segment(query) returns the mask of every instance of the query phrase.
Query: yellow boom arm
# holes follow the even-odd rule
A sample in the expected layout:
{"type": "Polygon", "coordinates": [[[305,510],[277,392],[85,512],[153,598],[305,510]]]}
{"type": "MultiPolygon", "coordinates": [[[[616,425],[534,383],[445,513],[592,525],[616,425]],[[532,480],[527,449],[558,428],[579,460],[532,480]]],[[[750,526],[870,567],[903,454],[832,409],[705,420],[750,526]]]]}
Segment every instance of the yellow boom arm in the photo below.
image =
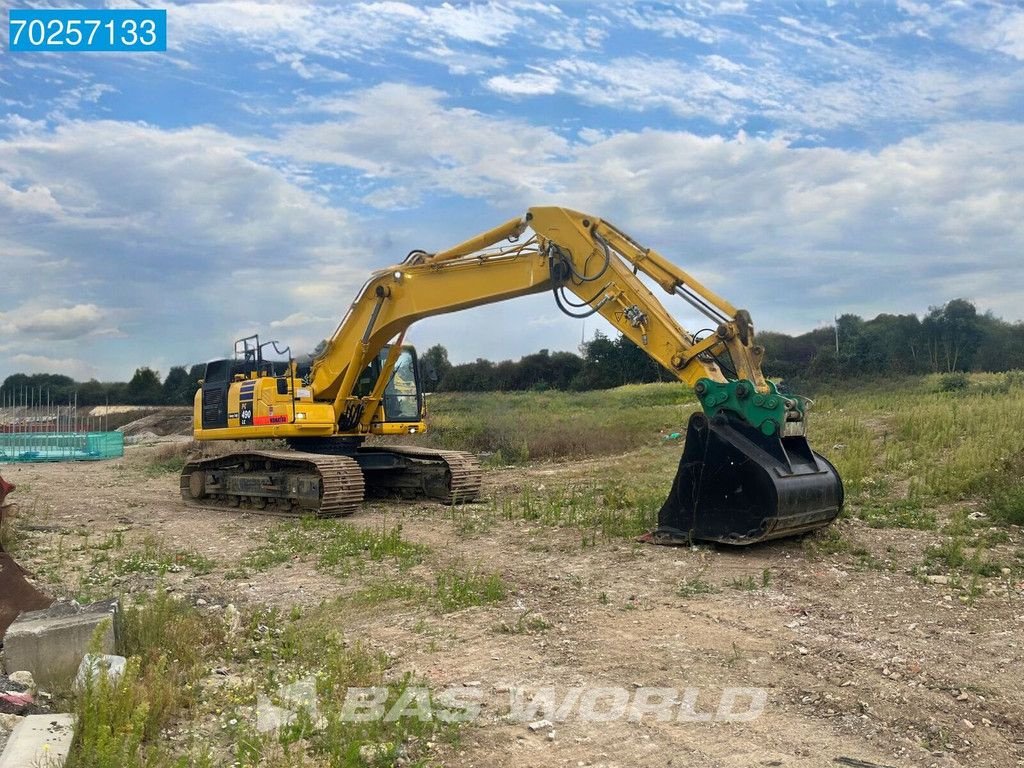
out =
{"type": "Polygon", "coordinates": [[[597,312],[682,381],[693,387],[701,379],[726,382],[713,357],[728,351],[739,378],[749,380],[761,394],[770,391],[761,371],[762,348],[756,346],[750,318],[653,250],[645,248],[606,221],[560,207],[534,207],[524,215],[435,255],[416,251],[403,263],[372,274],[309,374],[313,400],[331,401],[338,416],[352,404],[354,387],[360,372],[386,345],[419,319],[548,290],[569,291],[581,300],[573,305],[582,312],[565,311],[578,317],[597,312]],[[679,324],[636,275],[643,272],[668,293],[683,298],[715,323],[716,332],[698,341],[679,324]]]}

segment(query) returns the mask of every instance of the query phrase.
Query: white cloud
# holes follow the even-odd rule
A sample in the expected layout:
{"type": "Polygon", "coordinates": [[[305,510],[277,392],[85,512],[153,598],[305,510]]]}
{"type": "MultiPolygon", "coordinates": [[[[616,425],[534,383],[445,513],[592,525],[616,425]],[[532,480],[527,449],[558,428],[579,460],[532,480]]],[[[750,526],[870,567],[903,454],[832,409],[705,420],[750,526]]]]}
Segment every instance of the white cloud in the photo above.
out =
{"type": "Polygon", "coordinates": [[[1020,60],[1024,60],[1024,10],[1017,9],[995,17],[990,27],[979,34],[977,40],[987,46],[1020,60]]]}
{"type": "Polygon", "coordinates": [[[438,90],[386,83],[346,98],[322,101],[318,106],[332,116],[325,122],[294,125],[284,130],[276,151],[301,162],[339,165],[364,172],[367,181],[393,183],[403,188],[402,204],[411,204],[413,189],[420,193],[436,187],[473,197],[545,185],[544,176],[535,176],[530,171],[567,151],[568,142],[548,129],[535,127],[522,120],[495,118],[470,109],[443,107],[443,96],[438,90]]]}
{"type": "MultiPolygon", "coordinates": [[[[767,315],[761,326],[800,328],[815,323],[823,302],[856,312],[918,309],[945,298],[948,271],[961,270],[980,275],[992,296],[1005,295],[1007,282],[1020,281],[1016,269],[1024,233],[1018,212],[1024,204],[1024,182],[1011,171],[1024,164],[1024,151],[1016,124],[956,122],[876,151],[794,147],[782,138],[698,136],[683,131],[583,132],[575,143],[553,131],[445,105],[439,92],[402,86],[373,88],[336,107],[328,123],[289,128],[277,150],[353,168],[387,188],[488,200],[500,214],[478,223],[481,230],[531,204],[559,203],[609,217],[699,275],[721,271],[725,276],[714,287],[767,315]],[[408,141],[396,125],[418,125],[415,141],[408,141]],[[792,295],[819,299],[794,303],[792,295]]],[[[1002,302],[992,307],[1010,317],[1020,317],[1020,308],[1002,302]]]]}
{"type": "Polygon", "coordinates": [[[61,374],[69,376],[77,381],[85,381],[102,375],[95,364],[74,357],[58,358],[41,355],[20,353],[13,355],[10,359],[10,370],[28,374],[39,373],[50,373],[61,374]]]}
{"type": "Polygon", "coordinates": [[[663,8],[649,7],[639,8],[624,3],[623,7],[618,8],[615,15],[622,21],[639,30],[648,31],[670,38],[680,37],[691,38],[706,44],[713,44],[719,40],[720,32],[714,28],[687,16],[686,11],[680,8],[663,8]]]}
{"type": "Polygon", "coordinates": [[[274,320],[269,323],[269,327],[274,328],[289,328],[317,323],[325,323],[330,322],[334,318],[315,316],[302,311],[293,313],[282,319],[278,320],[274,320]]]}
{"type": "Polygon", "coordinates": [[[116,328],[104,326],[112,321],[112,313],[94,304],[78,304],[68,307],[46,307],[38,305],[24,305],[8,312],[0,313],[0,327],[9,335],[26,336],[32,339],[70,340],[101,333],[117,333],[116,328]]]}
{"type": "Polygon", "coordinates": [[[548,95],[556,93],[560,85],[559,78],[549,74],[524,73],[514,76],[501,75],[490,78],[487,82],[488,87],[496,92],[507,95],[548,95]]]}
{"type": "MultiPolygon", "coordinates": [[[[294,292],[325,275],[346,273],[353,283],[333,283],[321,306],[309,296],[304,306],[311,316],[334,316],[339,294],[349,301],[372,260],[373,237],[355,238],[347,213],[291,179],[290,171],[259,160],[259,144],[209,127],[169,130],[127,121],[68,122],[49,130],[36,126],[0,140],[0,229],[3,233],[4,282],[0,283],[0,307],[13,307],[32,295],[33,307],[5,313],[2,325],[15,335],[17,353],[70,360],[79,356],[75,338],[103,350],[95,361],[127,377],[142,358],[143,348],[159,343],[168,359],[189,362],[224,353],[208,331],[249,315],[253,306],[280,307],[285,315],[299,311],[294,292]],[[99,345],[97,334],[118,330],[118,345],[99,345]],[[119,306],[115,323],[105,308],[119,306]],[[131,356],[135,347],[139,351],[130,362],[113,362],[131,356]]],[[[13,356],[6,355],[0,368],[11,369],[13,356]]]]}

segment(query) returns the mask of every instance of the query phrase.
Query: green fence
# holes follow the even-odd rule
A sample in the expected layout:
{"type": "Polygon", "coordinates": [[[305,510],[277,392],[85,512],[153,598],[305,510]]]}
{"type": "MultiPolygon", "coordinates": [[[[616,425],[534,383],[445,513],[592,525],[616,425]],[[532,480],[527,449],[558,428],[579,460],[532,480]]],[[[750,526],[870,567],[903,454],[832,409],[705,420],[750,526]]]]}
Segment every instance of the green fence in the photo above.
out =
{"type": "Polygon", "coordinates": [[[0,463],[88,460],[96,460],[120,457],[124,455],[124,433],[116,432],[30,432],[0,433],[0,463]]]}

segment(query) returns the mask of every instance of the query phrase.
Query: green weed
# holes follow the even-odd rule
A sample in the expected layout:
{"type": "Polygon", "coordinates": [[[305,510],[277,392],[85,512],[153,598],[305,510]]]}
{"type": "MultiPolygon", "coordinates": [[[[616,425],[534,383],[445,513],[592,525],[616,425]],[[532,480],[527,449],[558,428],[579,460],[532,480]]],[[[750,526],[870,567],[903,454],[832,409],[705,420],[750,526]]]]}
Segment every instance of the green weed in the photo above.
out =
{"type": "Polygon", "coordinates": [[[714,585],[698,576],[691,578],[684,578],[677,590],[678,595],[685,598],[702,595],[713,594],[719,591],[714,585]]]}
{"type": "Polygon", "coordinates": [[[433,597],[439,613],[448,613],[472,606],[476,606],[503,601],[507,594],[507,589],[500,575],[495,573],[487,574],[450,567],[437,572],[433,597]]]}
{"type": "Polygon", "coordinates": [[[726,583],[730,588],[743,591],[753,591],[758,589],[758,585],[753,576],[749,575],[743,577],[736,577],[730,580],[726,583]]]}
{"type": "Polygon", "coordinates": [[[401,526],[377,529],[359,527],[346,522],[331,520],[305,518],[299,521],[284,523],[269,532],[265,541],[242,557],[240,565],[243,570],[264,571],[292,560],[310,557],[314,558],[318,570],[341,577],[347,576],[353,568],[360,568],[365,561],[393,561],[403,570],[421,562],[427,547],[403,540],[401,534],[401,526]]]}
{"type": "Polygon", "coordinates": [[[935,530],[938,526],[934,511],[926,508],[920,499],[898,499],[887,502],[874,502],[866,504],[857,510],[857,516],[873,528],[905,528],[921,530],[935,530]]]}
{"type": "Polygon", "coordinates": [[[511,623],[506,622],[502,622],[495,628],[498,633],[515,635],[534,634],[545,631],[551,627],[551,624],[545,620],[542,616],[534,613],[532,609],[528,609],[519,614],[515,621],[511,623]]]}

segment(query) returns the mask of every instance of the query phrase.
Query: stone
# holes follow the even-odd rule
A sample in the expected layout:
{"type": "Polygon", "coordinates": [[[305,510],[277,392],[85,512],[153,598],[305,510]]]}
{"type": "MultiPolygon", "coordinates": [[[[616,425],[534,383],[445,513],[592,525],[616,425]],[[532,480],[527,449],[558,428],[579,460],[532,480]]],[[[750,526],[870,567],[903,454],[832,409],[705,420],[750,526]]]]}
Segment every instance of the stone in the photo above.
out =
{"type": "Polygon", "coordinates": [[[7,677],[11,682],[21,686],[30,691],[36,687],[34,679],[31,673],[25,670],[20,670],[14,672],[7,677]]]}
{"type": "Polygon", "coordinates": [[[105,654],[86,654],[81,661],[75,680],[75,684],[78,689],[84,687],[89,679],[95,680],[99,674],[105,674],[111,682],[118,680],[124,673],[127,661],[125,656],[105,654]]]}
{"type": "Polygon", "coordinates": [[[0,768],[25,768],[29,766],[47,766],[47,768],[61,768],[66,762],[72,743],[74,732],[74,720],[71,714],[28,715],[15,727],[0,758],[0,768]]]}
{"type": "Polygon", "coordinates": [[[115,648],[115,636],[119,603],[115,598],[85,606],[58,604],[46,610],[22,613],[9,627],[4,640],[4,664],[9,669],[24,670],[31,673],[37,686],[45,690],[70,685],[75,678],[82,660],[89,651],[95,633],[100,629],[99,648],[100,653],[112,653],[115,648]]]}
{"type": "Polygon", "coordinates": [[[527,724],[530,731],[536,732],[544,729],[553,727],[553,723],[547,719],[543,719],[527,724]]]}
{"type": "Polygon", "coordinates": [[[372,765],[387,758],[391,751],[391,745],[383,743],[381,744],[365,744],[359,747],[359,754],[362,761],[368,765],[372,765]]]}

